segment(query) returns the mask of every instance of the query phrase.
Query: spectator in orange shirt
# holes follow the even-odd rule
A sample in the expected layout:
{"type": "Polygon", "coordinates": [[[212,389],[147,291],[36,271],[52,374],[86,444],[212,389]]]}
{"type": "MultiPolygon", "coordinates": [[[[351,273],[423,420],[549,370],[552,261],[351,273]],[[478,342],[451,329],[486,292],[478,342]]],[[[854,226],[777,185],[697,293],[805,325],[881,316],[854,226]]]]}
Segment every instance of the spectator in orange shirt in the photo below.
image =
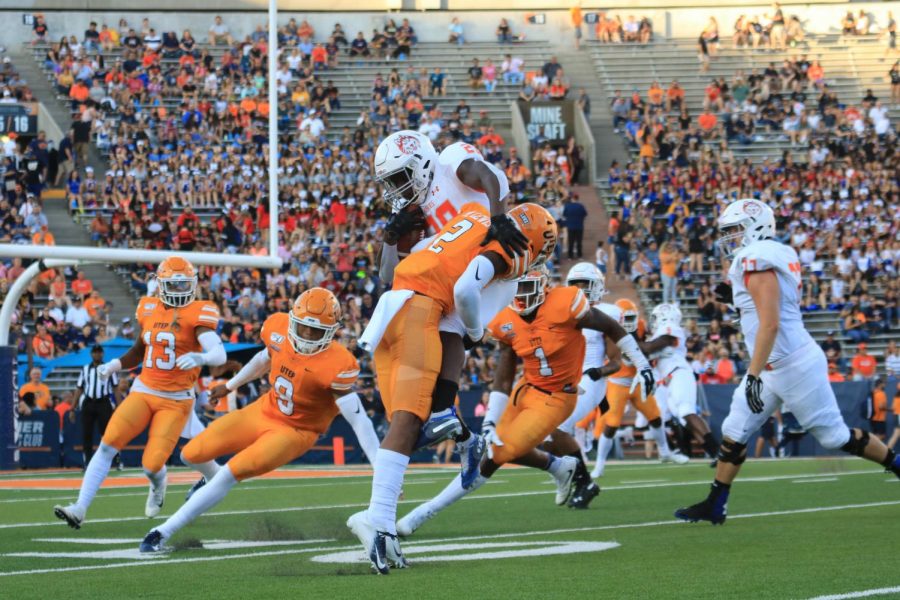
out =
{"type": "Polygon", "coordinates": [[[312,49],[311,56],[311,60],[315,71],[322,70],[326,70],[328,58],[327,51],[323,44],[319,43],[312,49]]]}
{"type": "Polygon", "coordinates": [[[84,306],[91,318],[94,319],[97,317],[97,311],[105,306],[106,302],[100,295],[97,290],[92,290],[89,297],[84,302],[84,306]]]}
{"type": "Polygon", "coordinates": [[[659,255],[661,268],[661,279],[663,288],[662,303],[677,303],[677,272],[679,263],[681,258],[677,247],[671,242],[665,242],[660,249],[659,255]]]}
{"type": "Polygon", "coordinates": [[[314,35],[314,28],[304,19],[298,28],[297,32],[297,36],[302,39],[303,38],[312,38],[314,35]]]}
{"type": "Polygon", "coordinates": [[[844,376],[838,369],[838,365],[834,362],[830,362],[828,365],[828,381],[834,383],[847,381],[844,376]]]}
{"type": "MultiPolygon", "coordinates": [[[[32,368],[29,374],[29,382],[23,385],[18,392],[20,400],[24,398],[25,394],[30,393],[34,395],[35,403],[35,407],[41,410],[45,410],[51,405],[51,397],[49,387],[41,381],[41,369],[37,368],[32,368]]],[[[45,333],[47,328],[44,328],[45,333]]]]}
{"type": "Polygon", "coordinates": [[[874,388],[872,394],[872,408],[870,422],[870,429],[872,433],[879,437],[879,439],[884,440],[886,436],[886,415],[889,408],[885,391],[885,380],[881,378],[877,378],[874,382],[874,388]]]}
{"type": "Polygon", "coordinates": [[[551,100],[564,100],[566,96],[568,89],[559,78],[554,78],[554,79],[549,89],[549,96],[551,100]]]}
{"type": "Polygon", "coordinates": [[[648,90],[647,95],[650,108],[654,110],[661,110],[663,107],[663,101],[665,94],[658,81],[653,81],[648,90]]]}
{"type": "Polygon", "coordinates": [[[824,70],[819,61],[815,60],[812,65],[811,64],[807,70],[807,77],[817,88],[821,88],[824,82],[824,70]]]}
{"type": "Polygon", "coordinates": [[[69,96],[73,101],[72,105],[73,109],[77,109],[79,105],[87,101],[90,93],[89,87],[82,80],[78,80],[70,87],[69,96]]]}
{"type": "Polygon", "coordinates": [[[736,370],[734,362],[730,358],[727,349],[723,348],[719,350],[719,358],[716,362],[715,371],[715,377],[718,383],[723,384],[731,383],[734,379],[736,370]]]}
{"type": "Polygon", "coordinates": [[[666,111],[670,113],[673,109],[680,111],[683,105],[685,96],[685,92],[677,80],[673,80],[666,92],[666,111]]]}
{"type": "Polygon", "coordinates": [[[857,347],[857,352],[851,362],[852,374],[852,380],[857,381],[869,380],[874,377],[877,365],[875,357],[867,353],[867,347],[866,343],[859,343],[857,347]]]}
{"type": "MultiPolygon", "coordinates": [[[[64,417],[66,413],[74,409],[71,400],[72,396],[71,392],[66,392],[60,400],[55,405],[53,410],[59,415],[60,423],[60,430],[62,431],[64,424],[64,417]]],[[[74,420],[74,415],[72,417],[74,420]]]]}
{"type": "Polygon", "coordinates": [[[42,225],[40,231],[32,235],[32,242],[34,245],[55,246],[55,238],[52,233],[48,231],[48,226],[42,225]]]}
{"type": "Polygon", "coordinates": [[[502,146],[505,145],[505,141],[500,135],[496,133],[494,127],[490,126],[485,134],[478,139],[477,144],[482,147],[490,144],[494,144],[498,146],[502,146]]]}
{"type": "Polygon", "coordinates": [[[698,118],[698,122],[705,138],[710,138],[714,137],[718,123],[718,119],[716,115],[712,113],[708,108],[698,118]]]}
{"type": "Polygon", "coordinates": [[[92,282],[86,278],[83,271],[79,271],[76,276],[76,279],[71,282],[71,290],[73,294],[77,294],[84,297],[90,294],[93,289],[92,282]]]}
{"type": "Polygon", "coordinates": [[[887,445],[889,448],[893,449],[897,442],[900,441],[900,394],[896,394],[893,399],[893,412],[895,416],[894,421],[894,429],[891,437],[887,445]]]}
{"type": "Polygon", "coordinates": [[[52,337],[47,330],[46,325],[39,323],[37,326],[37,331],[32,340],[32,347],[36,356],[46,359],[51,359],[55,357],[55,344],[52,337]]]}

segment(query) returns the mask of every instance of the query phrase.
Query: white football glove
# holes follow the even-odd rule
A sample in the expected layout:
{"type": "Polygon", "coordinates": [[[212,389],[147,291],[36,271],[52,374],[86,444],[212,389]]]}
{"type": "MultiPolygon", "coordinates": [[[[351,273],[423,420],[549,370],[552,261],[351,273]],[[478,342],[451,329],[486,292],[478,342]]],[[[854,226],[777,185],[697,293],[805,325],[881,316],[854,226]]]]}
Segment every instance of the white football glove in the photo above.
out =
{"type": "Polygon", "coordinates": [[[118,358],[102,364],[97,368],[97,373],[101,381],[105,381],[109,379],[112,374],[119,371],[121,368],[121,363],[118,358]]]}
{"type": "Polygon", "coordinates": [[[481,435],[484,440],[486,445],[487,455],[489,459],[493,459],[493,446],[502,446],[504,445],[502,441],[499,437],[496,431],[496,425],[492,422],[486,421],[482,423],[481,431],[481,435]]]}
{"type": "Polygon", "coordinates": [[[199,367],[204,366],[204,360],[202,354],[198,352],[190,352],[178,357],[176,361],[176,366],[182,370],[188,370],[199,367]]]}
{"type": "Polygon", "coordinates": [[[647,397],[652,394],[655,388],[655,379],[651,368],[645,368],[638,372],[633,379],[629,392],[633,392],[637,386],[641,385],[641,400],[642,402],[646,401],[647,397]]]}

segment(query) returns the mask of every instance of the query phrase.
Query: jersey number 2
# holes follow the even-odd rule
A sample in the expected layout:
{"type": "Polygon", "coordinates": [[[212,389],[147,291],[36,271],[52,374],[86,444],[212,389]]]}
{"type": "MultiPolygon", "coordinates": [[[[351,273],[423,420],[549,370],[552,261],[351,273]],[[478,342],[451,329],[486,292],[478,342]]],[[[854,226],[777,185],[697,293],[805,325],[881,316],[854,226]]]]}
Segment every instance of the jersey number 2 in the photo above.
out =
{"type": "Polygon", "coordinates": [[[292,416],[294,409],[294,403],[292,399],[294,390],[293,383],[289,380],[282,376],[277,376],[274,386],[274,391],[276,395],[278,407],[282,413],[288,416],[292,416]]]}
{"type": "Polygon", "coordinates": [[[460,237],[473,227],[473,222],[466,220],[462,220],[452,226],[450,231],[445,232],[432,242],[428,249],[435,253],[441,253],[444,249],[443,244],[452,242],[460,237]]]}
{"type": "Polygon", "coordinates": [[[151,341],[151,331],[146,331],[143,336],[143,340],[146,347],[146,357],[144,363],[144,367],[149,368],[155,367],[161,370],[172,370],[175,366],[175,337],[174,333],[161,331],[156,333],[156,342],[161,345],[164,357],[157,357],[154,365],[153,353],[154,347],[151,341]]]}

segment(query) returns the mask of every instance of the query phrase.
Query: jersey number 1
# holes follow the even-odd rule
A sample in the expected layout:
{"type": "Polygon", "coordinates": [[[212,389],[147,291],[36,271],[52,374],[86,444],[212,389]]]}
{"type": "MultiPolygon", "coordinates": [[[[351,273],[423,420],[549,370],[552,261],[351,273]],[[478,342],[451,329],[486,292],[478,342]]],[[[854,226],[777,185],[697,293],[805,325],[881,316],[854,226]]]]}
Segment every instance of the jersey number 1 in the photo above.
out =
{"type": "Polygon", "coordinates": [[[553,375],[553,369],[549,366],[549,362],[543,349],[540,345],[534,351],[534,356],[538,359],[539,363],[539,374],[544,377],[548,377],[553,375]]]}

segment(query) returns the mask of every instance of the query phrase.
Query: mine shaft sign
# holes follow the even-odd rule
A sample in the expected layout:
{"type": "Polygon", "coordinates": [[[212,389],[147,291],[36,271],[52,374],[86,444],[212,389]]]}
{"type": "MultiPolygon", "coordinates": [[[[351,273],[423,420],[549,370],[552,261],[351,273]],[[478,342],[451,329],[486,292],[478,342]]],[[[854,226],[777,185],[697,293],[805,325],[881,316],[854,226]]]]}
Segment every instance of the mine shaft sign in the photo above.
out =
{"type": "Polygon", "coordinates": [[[574,135],[574,108],[575,102],[570,100],[562,101],[538,101],[527,103],[519,101],[518,106],[525,124],[528,138],[532,140],[538,139],[556,144],[565,142],[567,138],[574,135]]]}

